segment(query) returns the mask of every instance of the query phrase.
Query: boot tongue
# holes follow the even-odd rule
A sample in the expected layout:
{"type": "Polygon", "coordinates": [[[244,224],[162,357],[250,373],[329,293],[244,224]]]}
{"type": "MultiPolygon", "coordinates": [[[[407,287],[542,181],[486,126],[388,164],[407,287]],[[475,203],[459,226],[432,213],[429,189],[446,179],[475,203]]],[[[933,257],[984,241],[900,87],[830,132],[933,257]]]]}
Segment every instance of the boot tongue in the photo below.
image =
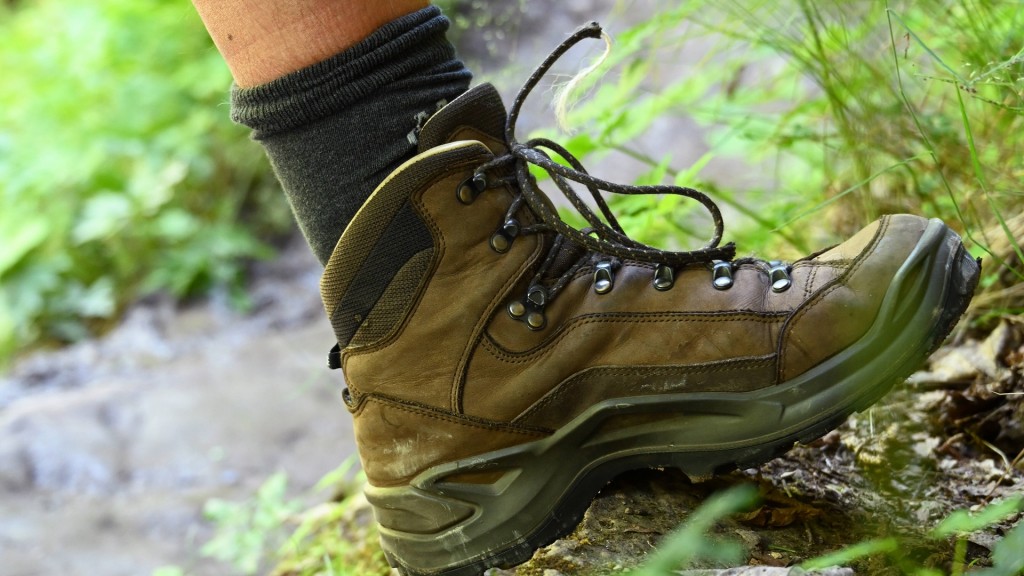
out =
{"type": "MultiPolygon", "coordinates": [[[[418,139],[418,151],[421,153],[438,146],[455,140],[457,132],[468,129],[480,132],[472,139],[480,139],[496,154],[504,153],[506,143],[504,134],[507,112],[499,93],[489,82],[475,87],[464,93],[433,115],[421,129],[418,139]],[[478,138],[482,135],[488,138],[478,138]]],[[[551,282],[570,268],[586,253],[584,249],[568,241],[560,250],[545,275],[544,282],[551,282]]],[[[554,235],[546,235],[545,241],[549,250],[554,235]]],[[[548,202],[551,210],[556,208],[542,191],[541,196],[548,202]]]]}
{"type": "Polygon", "coordinates": [[[423,152],[452,140],[456,131],[465,128],[472,128],[500,142],[504,142],[504,130],[507,113],[499,93],[491,84],[485,83],[475,87],[464,93],[433,115],[421,129],[418,139],[418,152],[423,152]]]}

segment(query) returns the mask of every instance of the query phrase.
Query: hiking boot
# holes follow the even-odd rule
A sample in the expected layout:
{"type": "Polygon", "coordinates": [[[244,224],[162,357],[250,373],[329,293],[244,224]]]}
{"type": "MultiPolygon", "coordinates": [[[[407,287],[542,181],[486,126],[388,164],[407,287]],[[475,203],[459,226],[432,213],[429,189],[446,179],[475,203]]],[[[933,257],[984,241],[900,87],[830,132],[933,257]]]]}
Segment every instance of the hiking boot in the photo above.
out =
{"type": "Polygon", "coordinates": [[[878,399],[917,368],[950,331],[968,304],[980,271],[956,235],[940,221],[902,215],[883,217],[840,245],[790,263],[735,258],[732,244],[720,245],[722,222],[716,205],[699,191],[667,186],[621,186],[592,177],[562,148],[549,140],[516,141],[515,126],[520,105],[553,61],[579,39],[601,34],[593,24],[572,35],[529,79],[508,114],[494,88],[484,83],[436,112],[419,134],[419,153],[383,181],[345,230],[324,272],[321,293],[339,343],[330,354],[330,366],[343,368],[348,388],[342,394],[351,414],[385,555],[405,575],[477,575],[488,567],[515,565],[574,527],[601,486],[625,469],[676,466],[693,478],[760,464],[800,442],[817,438],[878,399]],[[597,192],[680,194],[702,203],[712,215],[716,231],[708,245],[690,252],[665,252],[633,241],[622,230],[597,192]],[[581,231],[564,224],[529,172],[530,165],[544,169],[590,225],[581,231]],[[588,187],[595,197],[596,211],[577,198],[569,181],[588,187]],[[567,158],[569,167],[551,161],[550,152],[567,158]]]}

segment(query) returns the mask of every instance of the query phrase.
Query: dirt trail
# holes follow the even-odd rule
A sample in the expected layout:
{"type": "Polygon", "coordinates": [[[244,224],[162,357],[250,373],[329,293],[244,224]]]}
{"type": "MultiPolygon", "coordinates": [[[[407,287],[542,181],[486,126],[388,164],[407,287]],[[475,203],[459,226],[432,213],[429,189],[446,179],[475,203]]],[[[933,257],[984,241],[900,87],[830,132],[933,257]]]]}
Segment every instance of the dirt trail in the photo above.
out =
{"type": "Polygon", "coordinates": [[[338,395],[340,377],[322,367],[333,337],[322,316],[317,287],[319,268],[299,238],[277,261],[261,268],[252,287],[253,311],[242,315],[215,301],[179,309],[161,301],[137,304],[122,326],[105,338],[23,360],[0,384],[0,574],[7,576],[51,575],[140,575],[170,563],[188,568],[191,574],[226,574],[228,568],[200,558],[198,550],[210,531],[201,516],[202,505],[208,498],[247,499],[267,476],[278,470],[287,472],[295,490],[307,489],[354,451],[351,424],[338,395]]]}

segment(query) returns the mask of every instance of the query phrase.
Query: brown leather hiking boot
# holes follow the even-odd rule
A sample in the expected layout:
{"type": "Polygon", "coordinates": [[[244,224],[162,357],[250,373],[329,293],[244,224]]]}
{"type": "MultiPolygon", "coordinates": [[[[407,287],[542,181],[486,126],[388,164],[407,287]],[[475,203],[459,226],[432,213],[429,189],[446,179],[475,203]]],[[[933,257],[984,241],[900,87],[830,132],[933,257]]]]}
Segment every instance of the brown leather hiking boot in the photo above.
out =
{"type": "Polygon", "coordinates": [[[485,83],[438,111],[420,133],[420,154],[396,170],[377,189],[344,232],[322,278],[323,299],[340,344],[331,353],[331,366],[344,368],[348,387],[343,396],[353,415],[359,449],[388,561],[406,575],[467,575],[527,560],[534,550],[571,531],[600,487],[622,470],[671,465],[694,477],[761,463],[799,442],[816,438],[874,402],[915,369],[949,332],[969,302],[980,270],[954,233],[940,221],[902,215],[882,218],[839,246],[788,264],[734,258],[732,245],[719,246],[722,227],[717,207],[698,191],[667,186],[627,187],[594,179],[570,158],[571,169],[552,162],[542,148],[569,157],[556,143],[541,140],[518,143],[513,132],[520,104],[553,60],[579,39],[600,34],[595,24],[570,37],[530,78],[508,115],[495,90],[485,83]],[[704,203],[715,219],[715,234],[708,246],[693,252],[663,252],[628,239],[596,192],[683,194],[704,203]],[[592,229],[579,232],[562,222],[527,170],[530,164],[543,168],[589,222],[592,229]],[[600,216],[581,203],[566,181],[582,183],[594,192],[600,216]]]}

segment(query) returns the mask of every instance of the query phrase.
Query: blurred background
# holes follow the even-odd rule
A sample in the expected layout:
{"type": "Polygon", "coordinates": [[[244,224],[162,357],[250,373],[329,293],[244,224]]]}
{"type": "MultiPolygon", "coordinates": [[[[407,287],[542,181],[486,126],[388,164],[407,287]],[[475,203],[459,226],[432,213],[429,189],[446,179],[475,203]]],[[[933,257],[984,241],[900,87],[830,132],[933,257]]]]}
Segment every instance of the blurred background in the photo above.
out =
{"type": "MultiPolygon", "coordinates": [[[[322,317],[317,286],[320,268],[308,252],[260,147],[228,119],[229,74],[189,3],[145,0],[7,0],[0,8],[0,468],[0,574],[220,574],[256,571],[272,527],[317,498],[316,481],[353,457],[350,422],[338,398],[342,377],[321,367],[333,337],[322,317]],[[244,520],[250,528],[210,544],[214,527],[244,520]],[[234,501],[255,498],[275,503],[263,520],[234,501]]],[[[606,180],[642,183],[675,183],[707,190],[726,212],[726,235],[745,254],[793,258],[833,243],[885,212],[911,212],[942,218],[964,234],[972,253],[985,259],[983,285],[961,333],[1020,321],[1024,303],[1021,239],[1024,235],[1024,12],[1013,4],[939,0],[924,2],[786,2],[495,1],[449,0],[440,3],[454,22],[450,37],[479,80],[495,82],[508,101],[546,53],[581,23],[598,19],[616,40],[603,71],[584,82],[571,116],[572,134],[557,133],[549,107],[553,89],[601,51],[597,45],[574,48],[528,105],[519,132],[551,135],[606,180]]],[[[614,199],[624,227],[642,240],[668,246],[697,246],[710,234],[703,212],[673,197],[614,199]]]]}

